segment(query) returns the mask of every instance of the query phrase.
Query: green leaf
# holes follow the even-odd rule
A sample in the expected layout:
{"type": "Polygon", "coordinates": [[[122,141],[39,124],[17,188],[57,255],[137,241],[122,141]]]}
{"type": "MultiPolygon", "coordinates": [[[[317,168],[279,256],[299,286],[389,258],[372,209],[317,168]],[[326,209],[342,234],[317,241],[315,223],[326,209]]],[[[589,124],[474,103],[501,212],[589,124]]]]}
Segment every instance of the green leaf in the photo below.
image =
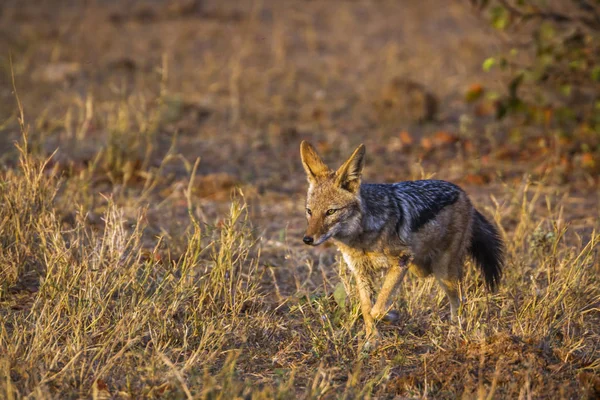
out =
{"type": "Polygon", "coordinates": [[[543,23],[540,28],[540,36],[541,40],[548,41],[554,38],[556,34],[553,26],[549,23],[543,23]]]}
{"type": "Polygon", "coordinates": [[[342,282],[339,282],[336,286],[333,294],[334,298],[334,299],[340,308],[344,309],[346,306],[346,301],[347,295],[345,289],[345,288],[342,282]]]}
{"type": "Polygon", "coordinates": [[[509,20],[509,14],[504,7],[498,5],[494,7],[490,10],[492,26],[499,30],[504,30],[508,26],[509,20]]]}
{"type": "Polygon", "coordinates": [[[496,59],[492,57],[489,57],[483,62],[482,67],[483,71],[488,72],[489,72],[496,62],[496,59]]]}
{"type": "Polygon", "coordinates": [[[551,65],[555,63],[555,59],[554,54],[543,54],[539,56],[538,57],[538,62],[542,67],[546,67],[551,65]]]}
{"type": "Polygon", "coordinates": [[[585,64],[586,63],[582,60],[571,60],[573,61],[569,62],[569,67],[573,70],[581,70],[584,68],[585,64]]]}
{"type": "Polygon", "coordinates": [[[592,69],[591,74],[591,79],[597,82],[600,82],[600,66],[596,66],[592,69]]]}
{"type": "Polygon", "coordinates": [[[486,93],[486,97],[488,100],[495,101],[499,99],[500,99],[500,95],[498,92],[494,91],[489,91],[486,93]]]}

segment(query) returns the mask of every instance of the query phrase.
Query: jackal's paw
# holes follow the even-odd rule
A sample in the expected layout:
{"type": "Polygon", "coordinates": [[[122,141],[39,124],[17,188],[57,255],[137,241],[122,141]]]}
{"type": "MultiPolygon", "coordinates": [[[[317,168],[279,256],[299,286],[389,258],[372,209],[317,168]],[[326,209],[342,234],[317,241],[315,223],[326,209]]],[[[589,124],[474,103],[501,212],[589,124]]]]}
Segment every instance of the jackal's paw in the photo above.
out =
{"type": "Polygon", "coordinates": [[[398,311],[394,310],[390,310],[385,314],[381,320],[385,323],[390,324],[394,324],[398,323],[400,319],[400,315],[398,311]]]}
{"type": "Polygon", "coordinates": [[[398,311],[394,310],[390,310],[385,313],[381,312],[378,312],[374,310],[371,314],[374,320],[376,321],[380,321],[387,324],[394,324],[398,322],[400,317],[400,315],[398,311]]]}
{"type": "Polygon", "coordinates": [[[362,351],[369,352],[374,350],[378,347],[380,340],[380,335],[378,331],[374,330],[366,335],[364,341],[361,346],[362,350],[362,351]]]}

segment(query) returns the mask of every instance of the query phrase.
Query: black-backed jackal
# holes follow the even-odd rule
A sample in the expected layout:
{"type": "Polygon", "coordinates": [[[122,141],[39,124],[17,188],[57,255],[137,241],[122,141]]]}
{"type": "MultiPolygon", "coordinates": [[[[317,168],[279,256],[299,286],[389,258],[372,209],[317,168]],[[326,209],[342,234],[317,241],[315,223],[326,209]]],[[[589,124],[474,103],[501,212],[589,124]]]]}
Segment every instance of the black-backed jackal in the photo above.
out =
{"type": "Polygon", "coordinates": [[[470,255],[481,269],[488,287],[493,290],[501,278],[504,254],[503,242],[495,226],[474,208],[465,192],[457,186],[449,182],[438,180],[409,181],[391,184],[361,184],[361,175],[364,165],[365,147],[361,144],[346,162],[335,172],[327,167],[309,143],[301,142],[301,158],[309,183],[306,203],[307,229],[303,239],[306,244],[316,246],[330,239],[334,241],[356,280],[367,336],[377,332],[374,321],[386,316],[389,298],[408,270],[422,277],[433,274],[449,299],[452,319],[456,319],[460,303],[459,290],[465,256],[470,255]],[[372,304],[373,276],[384,271],[385,275],[376,302],[372,304]]]}

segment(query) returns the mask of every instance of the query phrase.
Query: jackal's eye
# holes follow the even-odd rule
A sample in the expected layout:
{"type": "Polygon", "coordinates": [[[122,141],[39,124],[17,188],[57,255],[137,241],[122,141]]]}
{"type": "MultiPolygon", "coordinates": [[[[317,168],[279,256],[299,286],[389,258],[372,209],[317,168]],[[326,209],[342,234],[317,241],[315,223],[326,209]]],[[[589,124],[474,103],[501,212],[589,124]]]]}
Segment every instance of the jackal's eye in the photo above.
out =
{"type": "Polygon", "coordinates": [[[308,208],[306,208],[306,213],[307,211],[308,215],[312,215],[312,211],[308,208]]]}
{"type": "Polygon", "coordinates": [[[334,214],[337,210],[338,209],[330,209],[326,211],[326,215],[329,216],[334,214]]]}

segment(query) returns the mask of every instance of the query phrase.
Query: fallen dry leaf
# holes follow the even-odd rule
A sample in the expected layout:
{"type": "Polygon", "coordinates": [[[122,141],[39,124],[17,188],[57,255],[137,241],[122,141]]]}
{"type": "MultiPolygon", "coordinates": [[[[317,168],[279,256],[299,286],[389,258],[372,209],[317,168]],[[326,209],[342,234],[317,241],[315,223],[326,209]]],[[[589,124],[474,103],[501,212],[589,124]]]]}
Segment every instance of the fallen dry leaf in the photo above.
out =
{"type": "Polygon", "coordinates": [[[464,179],[468,184],[473,185],[483,185],[490,182],[490,179],[488,175],[480,173],[474,174],[476,173],[471,173],[466,175],[464,179]]]}
{"type": "Polygon", "coordinates": [[[421,147],[426,150],[428,151],[432,149],[433,147],[433,141],[429,138],[422,138],[421,141],[421,147]]]}
{"type": "Polygon", "coordinates": [[[587,168],[594,168],[596,164],[596,162],[594,156],[591,152],[586,152],[581,155],[581,163],[582,167],[587,168]]]}
{"type": "Polygon", "coordinates": [[[403,131],[399,133],[400,139],[403,145],[412,145],[413,143],[413,139],[411,135],[407,131],[403,131]]]}
{"type": "Polygon", "coordinates": [[[459,139],[458,136],[445,131],[439,131],[434,135],[433,140],[435,144],[435,145],[439,146],[456,143],[459,139]]]}
{"type": "Polygon", "coordinates": [[[482,85],[477,83],[471,85],[465,94],[465,101],[470,103],[480,99],[484,92],[484,89],[482,85]]]}
{"type": "Polygon", "coordinates": [[[475,114],[478,116],[490,116],[495,114],[496,112],[496,105],[494,102],[490,101],[483,101],[479,103],[478,103],[475,108],[475,114]]]}

